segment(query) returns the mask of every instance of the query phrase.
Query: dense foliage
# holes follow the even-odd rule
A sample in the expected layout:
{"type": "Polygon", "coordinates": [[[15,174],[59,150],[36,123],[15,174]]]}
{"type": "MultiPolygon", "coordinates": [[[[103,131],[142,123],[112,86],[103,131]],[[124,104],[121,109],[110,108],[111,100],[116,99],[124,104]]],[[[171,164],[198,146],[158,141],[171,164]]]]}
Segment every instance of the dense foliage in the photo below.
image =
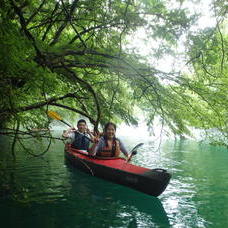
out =
{"type": "MultiPolygon", "coordinates": [[[[177,135],[190,134],[189,126],[207,130],[216,129],[221,133],[223,143],[228,135],[227,116],[228,97],[226,89],[228,85],[227,50],[228,37],[225,29],[228,7],[226,1],[213,1],[211,6],[217,19],[217,23],[215,27],[194,31],[190,29],[197,19],[197,15],[190,14],[189,10],[184,7],[184,1],[174,1],[172,6],[170,1],[146,0],[59,0],[34,0],[30,1],[22,0],[3,0],[1,4],[0,19],[0,85],[1,89],[0,118],[2,127],[10,127],[18,130],[20,125],[27,129],[48,127],[50,121],[46,114],[48,109],[58,110],[67,120],[75,113],[87,117],[97,130],[98,125],[110,120],[117,122],[124,121],[130,124],[137,124],[137,119],[133,107],[138,107],[145,112],[149,127],[153,125],[153,120],[158,115],[163,125],[167,125],[177,135]],[[171,71],[167,72],[158,69],[151,59],[141,55],[129,43],[129,37],[133,36],[140,29],[144,29],[146,39],[156,41],[156,46],[151,47],[156,58],[164,58],[168,55],[175,55],[175,48],[180,40],[185,38],[186,63],[191,71],[187,73],[171,71]]],[[[150,48],[150,43],[145,44],[150,48]]]]}

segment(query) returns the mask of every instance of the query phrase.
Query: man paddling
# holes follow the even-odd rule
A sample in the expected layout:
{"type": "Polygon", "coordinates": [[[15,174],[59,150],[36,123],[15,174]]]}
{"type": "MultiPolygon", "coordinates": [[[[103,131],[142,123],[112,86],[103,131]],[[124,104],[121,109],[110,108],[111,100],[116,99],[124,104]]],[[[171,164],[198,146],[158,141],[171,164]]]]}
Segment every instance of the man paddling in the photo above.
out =
{"type": "Polygon", "coordinates": [[[77,124],[77,131],[75,128],[71,128],[66,131],[63,133],[63,137],[68,138],[70,138],[72,141],[72,147],[76,149],[83,150],[88,150],[89,148],[90,141],[93,142],[94,138],[90,131],[87,127],[86,121],[84,119],[80,119],[77,124]]]}

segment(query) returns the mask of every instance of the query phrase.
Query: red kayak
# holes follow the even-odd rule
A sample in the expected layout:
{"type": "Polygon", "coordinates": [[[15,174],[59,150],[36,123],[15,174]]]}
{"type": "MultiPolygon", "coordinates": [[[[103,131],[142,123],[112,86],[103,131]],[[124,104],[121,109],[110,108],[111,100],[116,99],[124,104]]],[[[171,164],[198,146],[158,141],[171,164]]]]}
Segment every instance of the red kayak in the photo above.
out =
{"type": "Polygon", "coordinates": [[[119,184],[124,185],[144,193],[154,196],[158,196],[164,191],[168,184],[170,180],[171,176],[166,170],[162,169],[150,169],[134,165],[126,162],[125,158],[109,158],[103,159],[90,156],[87,151],[82,151],[72,148],[70,144],[65,144],[65,156],[68,161],[74,166],[79,169],[90,174],[119,184]]]}

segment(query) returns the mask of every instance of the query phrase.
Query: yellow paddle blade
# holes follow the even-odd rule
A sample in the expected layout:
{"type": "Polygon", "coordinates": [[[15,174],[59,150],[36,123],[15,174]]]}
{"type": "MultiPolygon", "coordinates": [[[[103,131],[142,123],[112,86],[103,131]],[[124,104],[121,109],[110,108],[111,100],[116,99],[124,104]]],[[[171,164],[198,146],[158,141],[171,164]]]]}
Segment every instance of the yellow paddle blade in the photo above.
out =
{"type": "Polygon", "coordinates": [[[53,111],[49,110],[47,113],[49,117],[50,117],[57,120],[62,120],[62,117],[57,113],[53,111]]]}

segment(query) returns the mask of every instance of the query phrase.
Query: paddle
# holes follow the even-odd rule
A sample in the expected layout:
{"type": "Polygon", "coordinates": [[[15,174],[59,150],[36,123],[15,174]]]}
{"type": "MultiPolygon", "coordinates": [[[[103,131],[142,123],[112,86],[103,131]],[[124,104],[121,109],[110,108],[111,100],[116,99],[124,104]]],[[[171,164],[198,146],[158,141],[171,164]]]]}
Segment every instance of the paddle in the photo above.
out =
{"type": "MultiPolygon", "coordinates": [[[[48,113],[48,116],[56,120],[58,120],[70,127],[72,128],[72,126],[62,119],[62,117],[57,113],[53,111],[49,110],[48,109],[47,115],[48,113]]],[[[80,134],[85,136],[83,137],[85,137],[91,141],[92,142],[94,141],[87,136],[82,133],[81,134],[78,130],[77,132],[80,134]]]]}
{"type": "Polygon", "coordinates": [[[136,155],[137,153],[137,149],[143,145],[144,145],[144,143],[140,143],[138,144],[131,150],[129,158],[126,160],[127,163],[131,160],[132,156],[136,155]]]}
{"type": "Polygon", "coordinates": [[[63,120],[61,116],[57,113],[53,111],[49,110],[48,109],[47,115],[48,113],[48,116],[56,120],[58,120],[72,128],[72,126],[63,120]]]}

